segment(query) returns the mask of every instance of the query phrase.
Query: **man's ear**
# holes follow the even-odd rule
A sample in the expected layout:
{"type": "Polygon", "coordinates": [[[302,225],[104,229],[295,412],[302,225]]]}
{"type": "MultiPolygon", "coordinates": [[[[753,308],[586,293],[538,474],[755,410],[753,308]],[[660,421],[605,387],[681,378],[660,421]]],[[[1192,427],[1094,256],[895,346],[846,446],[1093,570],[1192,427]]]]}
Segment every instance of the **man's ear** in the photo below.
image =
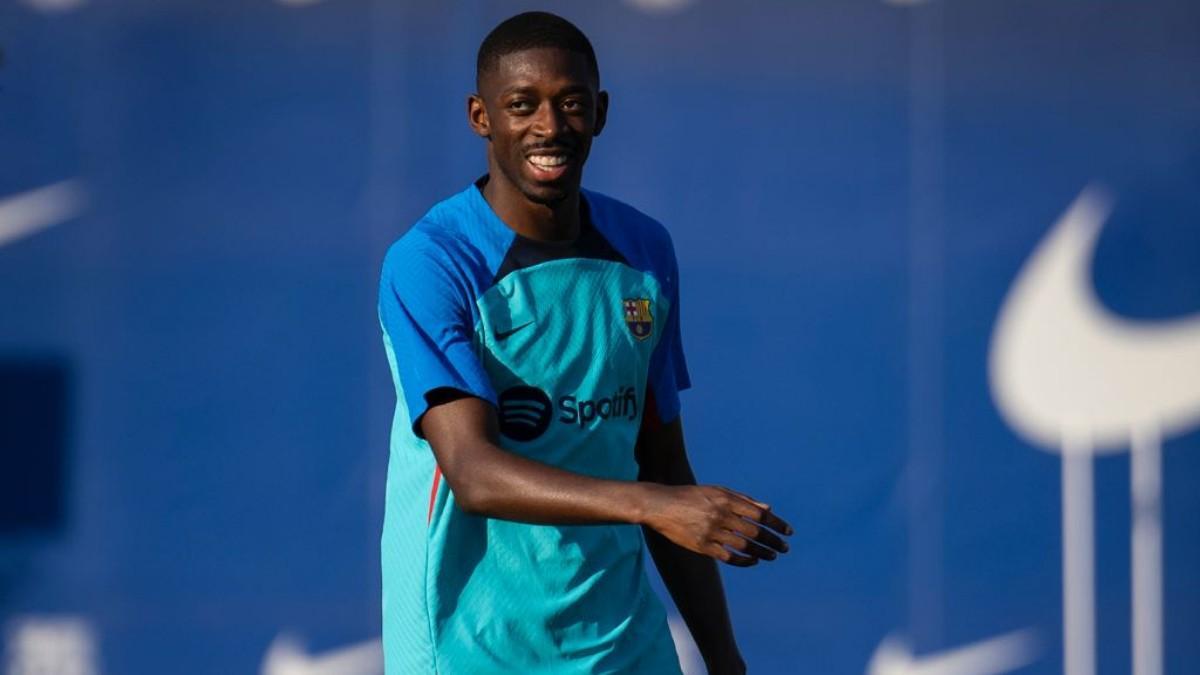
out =
{"type": "Polygon", "coordinates": [[[490,123],[485,105],[482,98],[479,94],[470,94],[467,99],[467,108],[468,122],[474,132],[482,138],[490,139],[490,123]]]}
{"type": "Polygon", "coordinates": [[[609,102],[609,96],[607,91],[600,91],[597,98],[596,119],[593,135],[598,137],[606,125],[609,102]]]}

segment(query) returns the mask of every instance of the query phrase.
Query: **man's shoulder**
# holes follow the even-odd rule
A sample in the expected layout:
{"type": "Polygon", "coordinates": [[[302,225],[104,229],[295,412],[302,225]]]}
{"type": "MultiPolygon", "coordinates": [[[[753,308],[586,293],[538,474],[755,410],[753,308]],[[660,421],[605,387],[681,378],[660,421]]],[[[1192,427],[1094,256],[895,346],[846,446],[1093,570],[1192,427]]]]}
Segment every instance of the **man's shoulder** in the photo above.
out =
{"type": "Polygon", "coordinates": [[[631,266],[653,274],[663,282],[674,283],[675,255],[672,239],[666,227],[656,219],[625,202],[595,191],[585,190],[584,194],[588,201],[595,225],[616,249],[625,256],[631,266]]]}
{"type": "Polygon", "coordinates": [[[622,235],[642,239],[652,244],[669,246],[671,241],[669,232],[661,222],[628,203],[603,193],[592,190],[584,190],[584,194],[588,201],[593,216],[600,221],[599,225],[622,235]]]}
{"type": "Polygon", "coordinates": [[[454,260],[460,257],[464,244],[451,232],[429,220],[427,214],[394,242],[390,246],[384,258],[383,269],[385,276],[400,274],[411,276],[415,273],[428,273],[452,268],[454,260]]]}
{"type": "Polygon", "coordinates": [[[459,193],[437,203],[390,246],[384,260],[384,270],[395,269],[421,270],[457,268],[460,261],[478,259],[477,251],[479,244],[472,235],[474,217],[466,193],[459,193]]]}

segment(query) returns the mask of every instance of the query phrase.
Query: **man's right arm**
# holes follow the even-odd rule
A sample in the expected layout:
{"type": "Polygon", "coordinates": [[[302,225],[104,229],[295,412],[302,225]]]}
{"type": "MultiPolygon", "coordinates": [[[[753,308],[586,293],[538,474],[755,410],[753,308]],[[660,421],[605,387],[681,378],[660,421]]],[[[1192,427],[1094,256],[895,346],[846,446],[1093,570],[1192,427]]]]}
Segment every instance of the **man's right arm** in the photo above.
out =
{"type": "Polygon", "coordinates": [[[420,419],[421,431],[433,449],[437,462],[460,508],[469,513],[506,520],[545,524],[628,523],[649,526],[683,548],[736,565],[750,565],[758,561],[752,550],[749,556],[732,553],[721,544],[730,534],[728,522],[744,518],[756,523],[774,522],[774,516],[754,502],[734,492],[715,486],[675,486],[633,481],[606,480],[569,472],[508,452],[498,445],[498,425],[494,408],[484,400],[449,390],[431,392],[430,407],[420,419]]]}

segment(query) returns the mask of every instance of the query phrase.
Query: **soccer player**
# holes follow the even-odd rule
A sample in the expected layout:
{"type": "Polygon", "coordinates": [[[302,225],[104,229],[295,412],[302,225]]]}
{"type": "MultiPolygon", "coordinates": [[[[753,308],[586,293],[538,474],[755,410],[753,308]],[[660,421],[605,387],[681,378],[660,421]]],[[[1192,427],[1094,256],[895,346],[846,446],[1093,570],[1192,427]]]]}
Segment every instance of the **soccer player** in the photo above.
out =
{"type": "Polygon", "coordinates": [[[677,266],[670,238],[660,223],[614,199],[579,187],[592,140],[603,130],[609,103],[590,42],[574,25],[552,14],[533,12],[509,18],[487,35],[478,52],[476,93],[467,100],[468,124],[485,141],[488,173],[465,190],[436,205],[390,249],[383,264],[379,312],[397,396],[390,452],[382,549],[385,659],[388,673],[476,674],[481,673],[679,673],[679,665],[662,605],[649,587],[644,567],[644,541],[713,675],[746,671],[733,635],[715,560],[746,567],[783,553],[792,528],[760,502],[721,486],[697,486],[685,453],[678,392],[690,385],[681,345],[677,266]]]}

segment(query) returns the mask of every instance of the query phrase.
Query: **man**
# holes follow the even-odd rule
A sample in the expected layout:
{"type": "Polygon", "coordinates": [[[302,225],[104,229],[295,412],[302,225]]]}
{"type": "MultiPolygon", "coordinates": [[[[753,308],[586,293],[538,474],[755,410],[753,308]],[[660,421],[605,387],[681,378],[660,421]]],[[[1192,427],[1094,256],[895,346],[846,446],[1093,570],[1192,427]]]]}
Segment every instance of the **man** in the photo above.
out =
{"type": "Polygon", "coordinates": [[[677,391],[690,386],[680,341],[676,260],[663,226],[621,202],[579,187],[592,140],[603,130],[608,107],[591,44],[574,25],[549,13],[518,14],[495,28],[479,47],[476,92],[467,99],[468,122],[487,145],[488,174],[459,194],[438,204],[392,247],[384,262],[379,310],[398,399],[391,444],[383,540],[385,654],[388,673],[679,673],[663,607],[650,588],[642,565],[644,539],[712,674],[744,672],[714,559],[745,567],[784,553],[791,528],[760,502],[720,486],[696,486],[684,449],[677,391]]]}

